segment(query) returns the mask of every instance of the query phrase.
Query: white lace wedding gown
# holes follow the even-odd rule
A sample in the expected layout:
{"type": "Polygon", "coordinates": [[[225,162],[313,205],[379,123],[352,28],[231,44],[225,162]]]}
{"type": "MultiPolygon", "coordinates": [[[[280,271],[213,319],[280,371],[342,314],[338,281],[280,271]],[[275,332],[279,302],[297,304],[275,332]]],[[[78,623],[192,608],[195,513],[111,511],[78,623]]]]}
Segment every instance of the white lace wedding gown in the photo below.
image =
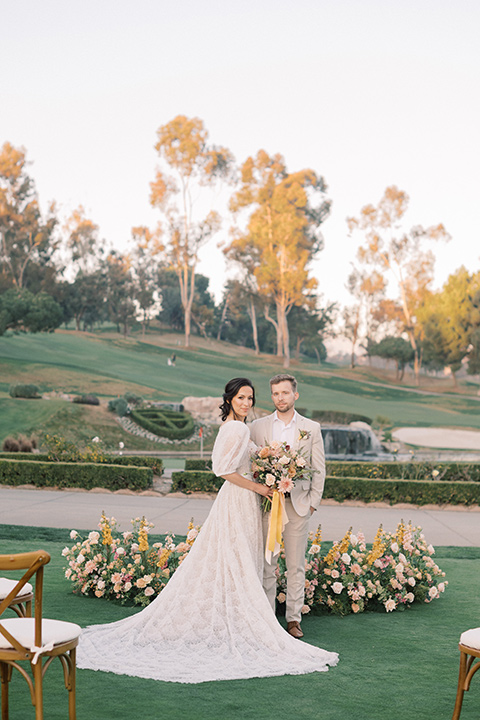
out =
{"type": "MultiPolygon", "coordinates": [[[[83,631],[78,648],[77,667],[166,681],[189,683],[325,671],[337,663],[339,656],[293,638],[279,624],[262,588],[263,547],[260,500],[258,494],[225,481],[193,546],[185,560],[156,599],[142,611],[132,616],[110,624],[91,626],[83,631]]],[[[213,452],[213,469],[218,476],[237,471],[248,474],[253,446],[246,424],[231,420],[220,428],[213,452]]]]}

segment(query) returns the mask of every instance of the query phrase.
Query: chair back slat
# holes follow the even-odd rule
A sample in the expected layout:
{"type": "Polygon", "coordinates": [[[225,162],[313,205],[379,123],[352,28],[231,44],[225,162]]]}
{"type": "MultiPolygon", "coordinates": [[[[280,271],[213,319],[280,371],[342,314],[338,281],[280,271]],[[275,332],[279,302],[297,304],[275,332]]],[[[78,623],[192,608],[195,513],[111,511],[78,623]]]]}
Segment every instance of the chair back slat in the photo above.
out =
{"type": "Polygon", "coordinates": [[[16,650],[23,652],[28,652],[3,626],[1,616],[12,600],[32,577],[35,576],[35,607],[34,616],[35,638],[35,645],[41,648],[42,642],[42,610],[43,588],[43,567],[50,561],[51,557],[46,551],[40,550],[27,553],[23,553],[16,555],[0,555],[0,570],[26,570],[25,572],[8,595],[0,604],[0,632],[16,650]]]}

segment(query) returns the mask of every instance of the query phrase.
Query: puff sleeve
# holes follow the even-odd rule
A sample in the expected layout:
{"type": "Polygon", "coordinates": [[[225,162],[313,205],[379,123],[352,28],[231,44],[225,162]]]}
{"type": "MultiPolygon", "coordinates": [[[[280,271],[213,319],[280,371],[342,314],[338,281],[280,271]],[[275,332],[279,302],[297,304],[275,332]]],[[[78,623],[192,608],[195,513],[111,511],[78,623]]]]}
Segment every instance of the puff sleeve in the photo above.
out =
{"type": "Polygon", "coordinates": [[[243,422],[237,421],[230,421],[222,425],[217,436],[212,453],[212,467],[213,471],[217,476],[221,476],[232,473],[237,471],[242,464],[242,460],[246,454],[250,437],[250,432],[247,426],[243,422]]]}

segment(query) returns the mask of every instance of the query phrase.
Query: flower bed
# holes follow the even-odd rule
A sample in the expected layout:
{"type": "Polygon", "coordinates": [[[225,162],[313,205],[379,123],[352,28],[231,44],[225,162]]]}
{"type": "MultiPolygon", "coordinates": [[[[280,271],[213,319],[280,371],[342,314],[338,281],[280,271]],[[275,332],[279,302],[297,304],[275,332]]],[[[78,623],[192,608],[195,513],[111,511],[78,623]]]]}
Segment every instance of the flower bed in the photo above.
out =
{"type": "MultiPolygon", "coordinates": [[[[370,610],[391,611],[404,608],[416,601],[428,603],[439,597],[447,585],[443,573],[433,560],[434,548],[427,545],[421,529],[399,523],[395,534],[385,533],[380,526],[372,547],[368,551],[362,532],[355,536],[349,530],[340,543],[335,543],[324,556],[321,552],[321,528],[310,534],[306,556],[306,590],[304,612],[330,612],[342,615],[370,610]]],[[[148,535],[153,525],[144,518],[132,520],[132,531],[119,533],[115,519],[102,515],[98,531],[92,531],[85,539],[73,529],[69,537],[76,542],[72,547],[65,547],[62,553],[69,565],[64,569],[66,578],[72,583],[74,592],[95,597],[102,597],[120,602],[147,605],[155,598],[187,555],[200,529],[189,524],[185,541],[176,542],[173,534],[168,535],[163,542],[149,543],[148,535]]],[[[281,550],[278,572],[278,599],[280,603],[285,600],[286,581],[284,552],[281,550]]]]}
{"type": "MultiPolygon", "coordinates": [[[[305,604],[301,612],[326,611],[342,615],[370,610],[384,610],[388,612],[398,609],[404,609],[416,601],[428,603],[439,597],[448,583],[443,580],[445,574],[432,559],[434,548],[427,544],[421,529],[400,522],[394,534],[384,532],[381,525],[378,530],[372,547],[368,550],[363,533],[354,534],[349,530],[341,541],[334,543],[330,550],[322,557],[321,552],[321,531],[320,526],[316,533],[310,533],[306,556],[306,581],[305,604]]],[[[286,583],[285,554],[281,551],[278,570],[278,590],[277,599],[280,603],[285,601],[286,583]]]]}

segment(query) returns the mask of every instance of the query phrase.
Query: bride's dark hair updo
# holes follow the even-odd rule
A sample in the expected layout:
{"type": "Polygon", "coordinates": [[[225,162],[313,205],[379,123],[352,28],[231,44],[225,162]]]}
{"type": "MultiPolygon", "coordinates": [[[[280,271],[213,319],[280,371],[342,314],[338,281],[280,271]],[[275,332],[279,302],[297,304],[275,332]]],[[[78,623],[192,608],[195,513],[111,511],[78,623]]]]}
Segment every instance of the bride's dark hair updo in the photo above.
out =
{"type": "Polygon", "coordinates": [[[253,384],[249,379],[240,377],[241,378],[234,378],[227,383],[223,394],[223,402],[219,407],[221,411],[221,418],[224,422],[232,410],[232,399],[237,395],[241,388],[247,386],[251,388],[253,393],[253,399],[252,408],[255,404],[255,390],[253,384]]]}

